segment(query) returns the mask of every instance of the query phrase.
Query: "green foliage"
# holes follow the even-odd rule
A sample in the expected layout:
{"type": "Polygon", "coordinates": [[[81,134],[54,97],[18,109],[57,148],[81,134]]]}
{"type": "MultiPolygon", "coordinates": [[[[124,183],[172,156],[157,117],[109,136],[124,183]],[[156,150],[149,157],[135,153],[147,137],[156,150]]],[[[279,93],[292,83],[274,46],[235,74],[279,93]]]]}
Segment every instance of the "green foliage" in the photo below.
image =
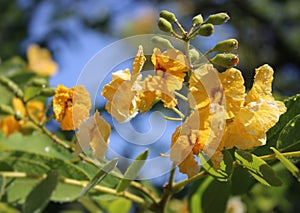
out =
{"type": "Polygon", "coordinates": [[[298,168],[292,163],[281,153],[277,150],[275,148],[271,147],[271,148],[274,152],[276,156],[285,167],[296,177],[299,182],[300,182],[300,172],[298,168]]]}
{"type": "Polygon", "coordinates": [[[246,169],[247,169],[250,174],[257,180],[263,184],[269,186],[279,186],[283,183],[281,181],[276,175],[272,168],[264,161],[258,157],[250,153],[245,151],[237,150],[235,153],[235,157],[238,163],[246,169]]]}
{"type": "Polygon", "coordinates": [[[42,212],[42,211],[49,201],[52,193],[53,191],[56,187],[58,183],[58,173],[55,171],[50,171],[47,175],[47,177],[35,186],[33,189],[26,198],[25,202],[23,205],[23,212],[26,213],[42,212]]]}
{"type": "Polygon", "coordinates": [[[99,171],[93,178],[89,183],[88,185],[84,187],[80,195],[80,197],[86,195],[86,193],[90,190],[96,185],[104,179],[108,174],[109,173],[116,167],[118,160],[119,159],[115,159],[109,162],[105,165],[99,171]]]}
{"type": "Polygon", "coordinates": [[[212,165],[210,161],[207,160],[207,156],[203,153],[199,153],[199,158],[202,168],[212,176],[218,179],[218,180],[227,182],[230,178],[233,170],[233,160],[230,153],[226,150],[224,150],[224,156],[223,160],[220,164],[220,169],[216,170],[212,165]]]}
{"type": "Polygon", "coordinates": [[[149,150],[147,149],[138,156],[136,158],[133,162],[128,168],[125,173],[123,178],[119,183],[116,189],[117,192],[121,192],[125,190],[129,185],[131,181],[135,179],[140,171],[145,162],[146,158],[147,160],[149,150]]]}
{"type": "Polygon", "coordinates": [[[211,177],[207,177],[197,188],[191,196],[190,194],[190,209],[192,213],[197,213],[204,212],[202,213],[211,212],[225,212],[227,200],[228,200],[230,193],[230,184],[227,182],[221,182],[211,177]]]}

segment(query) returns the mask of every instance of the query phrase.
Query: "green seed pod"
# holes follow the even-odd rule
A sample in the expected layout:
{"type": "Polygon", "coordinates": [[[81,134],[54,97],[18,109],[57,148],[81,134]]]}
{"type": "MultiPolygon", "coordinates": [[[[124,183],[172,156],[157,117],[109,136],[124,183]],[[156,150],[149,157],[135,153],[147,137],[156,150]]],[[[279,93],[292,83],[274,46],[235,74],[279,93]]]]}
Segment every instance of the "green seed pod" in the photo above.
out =
{"type": "Polygon", "coordinates": [[[193,17],[192,21],[193,25],[199,26],[200,25],[203,23],[203,18],[201,14],[198,15],[194,17],[193,17]]]}
{"type": "Polygon", "coordinates": [[[151,39],[151,40],[153,43],[155,47],[163,48],[167,49],[172,48],[174,48],[170,41],[166,39],[159,36],[153,36],[151,39]]]}
{"type": "Polygon", "coordinates": [[[234,66],[239,62],[239,58],[235,55],[230,53],[226,54],[218,54],[211,59],[210,61],[214,64],[227,68],[230,68],[234,66]]]}
{"type": "Polygon", "coordinates": [[[0,79],[0,84],[1,84],[7,88],[9,90],[14,93],[15,96],[19,98],[23,98],[24,94],[23,92],[14,82],[7,78],[3,76],[1,76],[0,79]]]}
{"type": "Polygon", "coordinates": [[[15,113],[12,107],[7,105],[1,104],[0,107],[0,113],[6,114],[9,115],[14,115],[15,113]]]}
{"type": "Polygon", "coordinates": [[[158,26],[160,29],[161,30],[165,32],[173,32],[173,30],[172,26],[170,22],[164,18],[159,18],[158,25],[158,26]]]}
{"type": "Polygon", "coordinates": [[[235,39],[228,39],[217,43],[213,49],[212,50],[216,52],[230,52],[238,47],[238,41],[235,39]]]}
{"type": "Polygon", "coordinates": [[[224,13],[219,13],[211,15],[210,15],[206,21],[204,22],[206,23],[210,23],[214,25],[219,25],[225,23],[229,20],[230,16],[229,18],[228,14],[224,13]]]}
{"type": "Polygon", "coordinates": [[[30,81],[29,86],[41,87],[45,87],[47,84],[48,83],[46,79],[42,78],[34,78],[34,79],[30,81]]]}
{"type": "Polygon", "coordinates": [[[176,17],[175,14],[166,10],[162,10],[160,13],[160,17],[165,19],[169,21],[169,22],[173,22],[176,21],[176,17]]]}
{"type": "Polygon", "coordinates": [[[189,53],[190,55],[191,60],[192,62],[197,61],[200,57],[200,56],[199,52],[195,49],[190,49],[189,53]]]}
{"type": "Polygon", "coordinates": [[[210,36],[214,31],[214,26],[211,24],[203,24],[203,25],[199,27],[198,32],[199,35],[204,36],[210,36]]]}
{"type": "Polygon", "coordinates": [[[55,95],[55,89],[53,88],[44,88],[40,91],[40,95],[43,96],[50,97],[54,95],[55,95]]]}

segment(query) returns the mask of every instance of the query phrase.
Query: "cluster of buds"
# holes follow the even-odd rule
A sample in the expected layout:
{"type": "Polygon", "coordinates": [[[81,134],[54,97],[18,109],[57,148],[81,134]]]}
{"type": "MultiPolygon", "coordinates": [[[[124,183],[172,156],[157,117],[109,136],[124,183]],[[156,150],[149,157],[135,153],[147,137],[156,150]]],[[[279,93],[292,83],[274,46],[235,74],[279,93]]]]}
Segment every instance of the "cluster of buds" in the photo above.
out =
{"type": "MultiPolygon", "coordinates": [[[[192,20],[192,26],[190,30],[185,30],[179,22],[176,17],[174,13],[164,10],[160,11],[160,17],[158,22],[158,26],[161,30],[165,32],[170,33],[177,38],[182,40],[188,42],[193,39],[197,36],[209,36],[213,34],[215,25],[220,25],[226,23],[230,18],[228,14],[223,12],[211,15],[204,19],[201,14],[195,16],[192,20]],[[181,34],[174,32],[173,25],[177,26],[181,34]]],[[[235,39],[227,39],[218,43],[206,53],[203,55],[207,56],[212,53],[216,53],[209,61],[215,65],[227,68],[233,67],[237,64],[239,60],[237,55],[230,53],[238,47],[238,41],[235,39]]],[[[170,42],[164,41],[163,43],[169,47],[173,47],[170,42]]],[[[157,37],[153,41],[162,43],[157,37]]],[[[190,53],[191,57],[195,55],[190,53]]]]}

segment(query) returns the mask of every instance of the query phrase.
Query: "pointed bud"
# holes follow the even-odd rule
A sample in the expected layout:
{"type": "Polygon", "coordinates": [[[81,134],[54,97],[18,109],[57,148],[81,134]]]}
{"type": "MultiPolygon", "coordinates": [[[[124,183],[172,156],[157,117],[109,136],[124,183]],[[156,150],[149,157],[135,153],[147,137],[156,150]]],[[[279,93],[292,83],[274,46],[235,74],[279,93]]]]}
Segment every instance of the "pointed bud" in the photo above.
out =
{"type": "Polygon", "coordinates": [[[212,63],[226,68],[230,68],[234,66],[239,62],[239,58],[236,55],[232,54],[228,53],[230,54],[218,54],[215,56],[210,60],[212,63]]]}
{"type": "Polygon", "coordinates": [[[203,25],[199,27],[198,32],[199,35],[204,36],[210,36],[214,31],[214,26],[211,24],[203,24],[203,25]]]}
{"type": "Polygon", "coordinates": [[[204,22],[206,23],[210,23],[214,25],[219,25],[225,23],[229,20],[230,16],[229,18],[228,14],[224,13],[219,13],[211,15],[210,15],[206,21],[204,22]]]}
{"type": "Polygon", "coordinates": [[[174,48],[170,41],[162,37],[158,36],[153,36],[151,39],[151,40],[153,43],[155,47],[163,48],[167,49],[172,48],[174,48]]]}
{"type": "Polygon", "coordinates": [[[10,79],[3,76],[1,76],[0,79],[0,84],[1,84],[7,88],[9,90],[14,93],[15,96],[19,98],[23,98],[24,94],[22,90],[12,81],[10,79]]]}
{"type": "Polygon", "coordinates": [[[9,115],[14,115],[15,113],[12,107],[7,105],[1,104],[0,107],[0,113],[6,114],[9,115]]]}
{"type": "Polygon", "coordinates": [[[158,25],[158,26],[160,29],[161,30],[165,32],[171,32],[173,31],[172,26],[170,22],[164,18],[159,18],[158,25]]]}
{"type": "Polygon", "coordinates": [[[43,87],[45,87],[47,84],[48,83],[46,79],[42,78],[35,78],[33,79],[29,82],[28,86],[43,87]]]}
{"type": "Polygon", "coordinates": [[[40,91],[40,95],[43,96],[50,97],[54,95],[55,95],[55,89],[53,88],[44,88],[40,91]]]}
{"type": "Polygon", "coordinates": [[[228,39],[217,43],[213,49],[214,52],[230,52],[238,47],[238,41],[235,39],[228,39]]]}
{"type": "Polygon", "coordinates": [[[170,12],[166,10],[162,10],[160,13],[160,17],[165,19],[169,21],[169,22],[173,22],[177,19],[176,18],[175,14],[170,12]]]}
{"type": "Polygon", "coordinates": [[[193,16],[192,23],[197,26],[198,26],[202,24],[203,22],[203,18],[201,14],[198,15],[194,17],[193,16]]]}

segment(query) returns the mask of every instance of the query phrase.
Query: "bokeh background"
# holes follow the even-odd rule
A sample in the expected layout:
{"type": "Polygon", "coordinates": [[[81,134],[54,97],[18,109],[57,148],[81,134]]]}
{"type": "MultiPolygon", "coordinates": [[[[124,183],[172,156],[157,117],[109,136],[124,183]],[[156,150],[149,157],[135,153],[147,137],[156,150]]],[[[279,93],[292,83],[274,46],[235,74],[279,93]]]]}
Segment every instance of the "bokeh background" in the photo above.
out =
{"type": "MultiPolygon", "coordinates": [[[[204,18],[211,14],[219,12],[227,12],[231,18],[228,23],[215,27],[215,32],[210,38],[196,38],[192,44],[203,52],[213,47],[216,42],[230,38],[236,38],[239,42],[239,47],[236,53],[240,56],[240,62],[237,66],[242,72],[248,88],[252,85],[254,69],[265,63],[269,64],[275,69],[274,91],[281,97],[293,95],[300,92],[300,0],[181,0],[177,1],[157,0],[124,0],[120,1],[114,0],[0,0],[0,56],[2,61],[21,54],[25,59],[27,46],[33,42],[48,48],[59,65],[59,72],[49,80],[52,86],[63,84],[69,87],[74,86],[85,64],[100,50],[113,42],[126,37],[140,34],[161,33],[156,24],[159,12],[164,9],[174,12],[179,20],[186,28],[190,28],[192,17],[201,13],[204,18]]],[[[135,153],[130,148],[118,145],[119,152],[128,157],[135,153]]],[[[135,125],[140,131],[147,130],[148,126],[142,126],[142,119],[136,118],[135,125]]],[[[154,184],[161,184],[165,181],[165,177],[153,180],[154,184]]],[[[292,196],[300,191],[298,184],[298,188],[293,188],[292,196]]],[[[276,199],[274,206],[279,205],[280,201],[276,199]]],[[[300,198],[296,196],[290,199],[300,198]]],[[[259,194],[261,189],[257,189],[259,194]]],[[[289,205],[281,201],[285,205],[289,205]]]]}

